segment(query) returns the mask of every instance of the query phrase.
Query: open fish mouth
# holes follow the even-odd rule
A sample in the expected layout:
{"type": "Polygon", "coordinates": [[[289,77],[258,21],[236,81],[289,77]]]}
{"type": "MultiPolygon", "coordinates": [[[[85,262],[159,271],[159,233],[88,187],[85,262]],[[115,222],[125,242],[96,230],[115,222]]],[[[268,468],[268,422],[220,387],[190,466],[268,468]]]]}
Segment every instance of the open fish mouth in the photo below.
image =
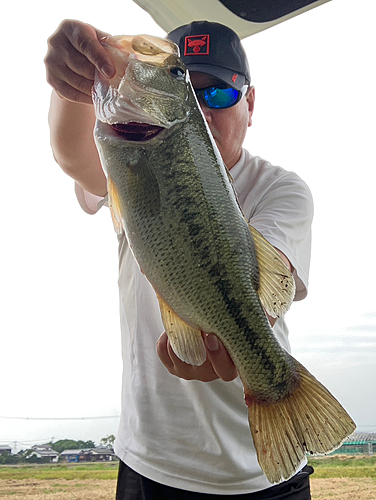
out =
{"type": "Polygon", "coordinates": [[[163,127],[146,123],[141,123],[131,122],[129,123],[117,123],[111,125],[112,129],[116,132],[117,135],[128,141],[143,142],[150,140],[155,137],[159,134],[165,129],[163,127]]]}

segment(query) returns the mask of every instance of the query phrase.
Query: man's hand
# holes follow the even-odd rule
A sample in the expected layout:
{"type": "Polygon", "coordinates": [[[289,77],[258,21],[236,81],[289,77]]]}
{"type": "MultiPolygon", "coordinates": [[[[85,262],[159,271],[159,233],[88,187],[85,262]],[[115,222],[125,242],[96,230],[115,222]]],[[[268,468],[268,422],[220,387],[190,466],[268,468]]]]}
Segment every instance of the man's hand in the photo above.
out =
{"type": "Polygon", "coordinates": [[[48,82],[59,96],[74,102],[92,104],[91,91],[94,82],[95,68],[102,72],[108,79],[115,75],[115,67],[111,59],[99,41],[103,37],[107,34],[79,21],[65,20],[60,25],[56,31],[48,40],[48,49],[45,61],[48,82]]]}
{"type": "Polygon", "coordinates": [[[237,370],[227,351],[223,345],[215,335],[209,335],[203,334],[203,338],[207,349],[207,358],[204,364],[200,366],[196,366],[190,365],[180,360],[174,353],[170,344],[166,333],[164,332],[159,339],[157,343],[157,352],[160,359],[170,373],[183,379],[188,380],[198,380],[204,382],[209,382],[220,378],[224,381],[233,381],[238,375],[237,370]]]}

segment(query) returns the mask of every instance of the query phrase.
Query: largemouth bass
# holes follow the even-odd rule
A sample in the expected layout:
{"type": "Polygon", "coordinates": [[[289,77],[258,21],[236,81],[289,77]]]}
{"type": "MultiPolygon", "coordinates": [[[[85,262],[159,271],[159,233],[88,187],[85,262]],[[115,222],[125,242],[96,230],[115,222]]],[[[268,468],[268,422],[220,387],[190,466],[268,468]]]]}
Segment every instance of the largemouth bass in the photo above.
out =
{"type": "Polygon", "coordinates": [[[213,333],[221,340],[235,363],[244,386],[245,402],[248,407],[249,423],[260,466],[271,483],[277,483],[293,476],[307,453],[324,454],[336,448],[355,428],[355,424],[337,400],[297,361],[282,348],[273,333],[265,311],[274,317],[284,314],[293,300],[295,291],[293,277],[274,248],[246,221],[238,204],[229,173],[224,165],[198,104],[185,67],[180,58],[177,46],[168,40],[143,35],[131,37],[108,37],[102,41],[118,68],[115,77],[109,81],[97,73],[93,94],[97,120],[95,131],[95,139],[108,180],[109,203],[117,232],[124,230],[135,259],[157,294],[163,322],[173,350],[182,361],[199,366],[205,361],[206,351],[201,332],[213,333]]]}

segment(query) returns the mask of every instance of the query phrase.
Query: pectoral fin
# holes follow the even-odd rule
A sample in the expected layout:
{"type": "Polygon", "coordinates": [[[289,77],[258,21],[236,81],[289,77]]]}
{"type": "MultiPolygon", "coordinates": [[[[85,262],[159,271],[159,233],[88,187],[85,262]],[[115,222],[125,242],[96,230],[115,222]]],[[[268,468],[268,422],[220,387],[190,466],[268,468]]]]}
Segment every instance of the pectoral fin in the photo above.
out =
{"type": "Polygon", "coordinates": [[[291,273],[277,251],[256,229],[249,225],[250,230],[254,241],[259,269],[259,286],[258,293],[262,304],[268,314],[274,318],[280,317],[287,312],[295,296],[295,282],[291,273]]]}
{"type": "Polygon", "coordinates": [[[206,361],[206,349],[201,334],[201,330],[192,328],[179,318],[173,310],[158,296],[162,319],[162,320],[172,348],[176,355],[183,361],[191,365],[200,366],[206,361]]]}
{"type": "Polygon", "coordinates": [[[122,217],[121,218],[120,202],[118,193],[116,187],[114,183],[109,176],[107,180],[108,196],[108,202],[111,213],[113,223],[115,231],[119,236],[123,232],[122,217]]]}

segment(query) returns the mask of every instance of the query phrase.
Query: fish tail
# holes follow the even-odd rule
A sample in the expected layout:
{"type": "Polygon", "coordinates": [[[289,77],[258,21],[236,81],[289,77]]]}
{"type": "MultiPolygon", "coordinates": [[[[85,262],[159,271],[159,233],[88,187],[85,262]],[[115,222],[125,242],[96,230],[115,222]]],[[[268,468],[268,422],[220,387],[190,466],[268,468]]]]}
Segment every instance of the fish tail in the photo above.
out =
{"type": "Polygon", "coordinates": [[[250,390],[245,385],[245,397],[248,408],[249,423],[260,466],[270,483],[278,483],[293,476],[302,464],[307,454],[315,455],[326,454],[339,447],[345,438],[353,432],[356,427],[354,422],[341,405],[328,390],[299,363],[294,360],[296,364],[300,382],[297,388],[285,398],[277,403],[268,405],[257,403],[256,398],[252,398],[250,390]]]}

